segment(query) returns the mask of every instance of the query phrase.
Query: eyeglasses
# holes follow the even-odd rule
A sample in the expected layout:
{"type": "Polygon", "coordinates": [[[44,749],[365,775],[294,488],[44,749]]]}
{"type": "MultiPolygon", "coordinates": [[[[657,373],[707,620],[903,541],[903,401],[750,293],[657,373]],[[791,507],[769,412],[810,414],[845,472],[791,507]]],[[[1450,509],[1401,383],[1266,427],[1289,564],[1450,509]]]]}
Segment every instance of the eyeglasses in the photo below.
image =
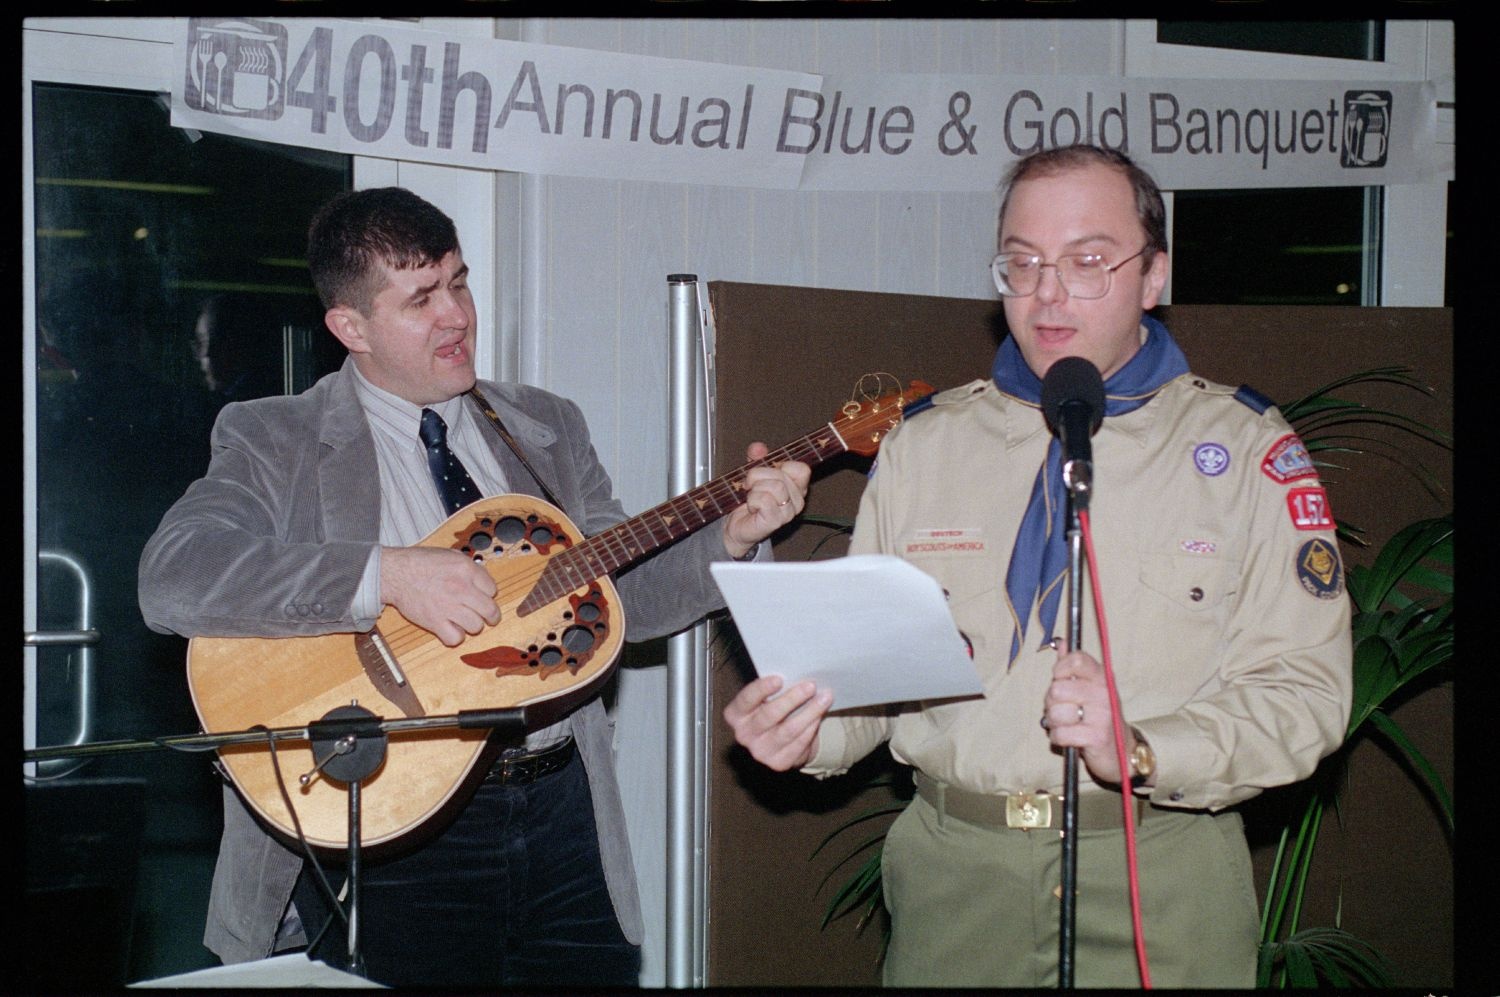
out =
{"type": "Polygon", "coordinates": [[[1016,252],[999,254],[992,260],[991,269],[995,284],[1001,296],[1022,297],[1034,294],[1039,287],[1043,268],[1052,267],[1065,292],[1074,299],[1095,299],[1103,297],[1109,292],[1113,272],[1142,255],[1149,246],[1143,246],[1141,250],[1113,265],[1108,265],[1102,255],[1085,253],[1064,255],[1051,263],[1044,262],[1040,256],[1016,252]]]}

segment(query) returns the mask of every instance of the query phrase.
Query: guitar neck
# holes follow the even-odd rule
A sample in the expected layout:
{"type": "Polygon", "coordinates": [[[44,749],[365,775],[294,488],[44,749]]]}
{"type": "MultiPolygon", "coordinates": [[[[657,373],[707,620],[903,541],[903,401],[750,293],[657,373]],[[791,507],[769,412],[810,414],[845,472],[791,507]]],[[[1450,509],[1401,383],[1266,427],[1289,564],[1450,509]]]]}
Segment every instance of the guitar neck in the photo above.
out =
{"type": "Polygon", "coordinates": [[[551,558],[533,590],[517,609],[522,615],[551,602],[603,576],[627,566],[725,516],[745,502],[747,472],[754,467],[779,464],[791,459],[815,466],[850,449],[831,423],[768,454],[765,458],[747,464],[620,523],[551,558]]]}

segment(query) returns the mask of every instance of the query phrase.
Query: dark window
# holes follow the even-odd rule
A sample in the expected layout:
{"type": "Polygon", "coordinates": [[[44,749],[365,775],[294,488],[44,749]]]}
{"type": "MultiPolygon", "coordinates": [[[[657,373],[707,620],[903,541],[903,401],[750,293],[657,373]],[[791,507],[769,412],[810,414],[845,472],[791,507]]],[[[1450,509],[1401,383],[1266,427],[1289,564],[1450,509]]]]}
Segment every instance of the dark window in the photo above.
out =
{"type": "Polygon", "coordinates": [[[1246,20],[1157,20],[1157,40],[1162,43],[1324,57],[1380,61],[1384,59],[1384,22],[1361,20],[1314,21],[1246,20]]]}
{"type": "MultiPolygon", "coordinates": [[[[1368,304],[1378,301],[1380,189],[1352,187],[1342,188],[1177,191],[1174,196],[1172,301],[1183,303],[1300,304],[1368,304]]],[[[1300,21],[1228,19],[1211,21],[1157,20],[1157,40],[1162,43],[1319,57],[1381,61],[1385,57],[1384,22],[1367,20],[1300,21]]]]}
{"type": "Polygon", "coordinates": [[[1359,305],[1376,297],[1377,288],[1366,289],[1366,260],[1376,258],[1377,245],[1365,244],[1365,187],[1251,190],[1178,191],[1174,196],[1172,249],[1172,302],[1188,304],[1278,304],[1359,305]]]}

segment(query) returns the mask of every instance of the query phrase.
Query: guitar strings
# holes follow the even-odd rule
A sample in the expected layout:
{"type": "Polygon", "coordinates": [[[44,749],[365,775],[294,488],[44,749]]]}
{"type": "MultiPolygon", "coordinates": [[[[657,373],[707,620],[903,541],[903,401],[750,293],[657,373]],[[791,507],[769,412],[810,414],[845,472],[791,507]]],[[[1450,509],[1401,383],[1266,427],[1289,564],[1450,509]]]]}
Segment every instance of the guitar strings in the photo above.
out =
{"type": "MultiPolygon", "coordinates": [[[[829,454],[814,441],[817,434],[809,434],[738,468],[607,529],[544,560],[535,571],[514,571],[498,582],[496,600],[503,605],[525,598],[545,582],[553,593],[548,603],[586,586],[640,556],[641,540],[635,533],[638,523],[647,531],[649,539],[658,545],[678,539],[717,520],[745,503],[740,494],[744,477],[755,467],[792,460],[822,462],[829,454]],[[698,495],[711,501],[715,511],[711,517],[704,514],[704,508],[693,500],[698,495]],[[684,531],[669,522],[668,515],[676,523],[699,521],[684,531]]],[[[448,650],[432,633],[403,619],[382,634],[390,650],[415,664],[448,650]]],[[[854,418],[844,430],[862,432],[866,424],[876,425],[888,417],[872,414],[854,418]]],[[[847,441],[834,429],[832,448],[834,454],[848,449],[847,441]]]]}

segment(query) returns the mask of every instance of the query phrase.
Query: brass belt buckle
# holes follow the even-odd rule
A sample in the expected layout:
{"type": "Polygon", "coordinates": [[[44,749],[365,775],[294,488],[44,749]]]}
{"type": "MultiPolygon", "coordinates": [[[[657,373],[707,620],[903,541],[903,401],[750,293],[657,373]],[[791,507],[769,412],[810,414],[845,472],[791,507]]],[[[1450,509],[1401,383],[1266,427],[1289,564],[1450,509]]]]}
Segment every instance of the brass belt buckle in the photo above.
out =
{"type": "Polygon", "coordinates": [[[1006,802],[1006,823],[1009,828],[1027,830],[1051,827],[1051,796],[1044,792],[1033,793],[1008,794],[1006,802]]]}

